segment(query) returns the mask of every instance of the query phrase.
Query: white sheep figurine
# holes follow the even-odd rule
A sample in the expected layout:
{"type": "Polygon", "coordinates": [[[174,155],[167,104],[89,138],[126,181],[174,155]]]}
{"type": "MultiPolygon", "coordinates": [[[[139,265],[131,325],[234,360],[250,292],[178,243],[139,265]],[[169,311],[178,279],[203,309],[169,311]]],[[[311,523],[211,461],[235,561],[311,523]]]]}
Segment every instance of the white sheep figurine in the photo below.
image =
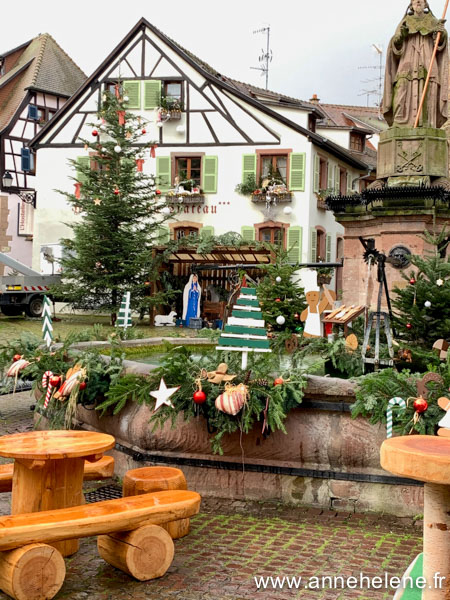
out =
{"type": "Polygon", "coordinates": [[[171,327],[175,326],[175,324],[174,320],[176,316],[176,312],[175,311],[171,311],[169,315],[156,315],[155,318],[155,326],[158,327],[167,326],[171,327]]]}

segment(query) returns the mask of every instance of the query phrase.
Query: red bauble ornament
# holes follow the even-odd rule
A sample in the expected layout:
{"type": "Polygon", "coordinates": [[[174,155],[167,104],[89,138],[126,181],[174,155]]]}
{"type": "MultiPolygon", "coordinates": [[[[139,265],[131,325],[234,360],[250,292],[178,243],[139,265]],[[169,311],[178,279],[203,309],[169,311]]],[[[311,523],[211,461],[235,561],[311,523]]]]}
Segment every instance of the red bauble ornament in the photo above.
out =
{"type": "Polygon", "coordinates": [[[193,395],[193,401],[197,404],[201,404],[205,403],[207,398],[205,392],[204,392],[200,390],[198,391],[196,391],[193,395]]]}
{"type": "Polygon", "coordinates": [[[146,129],[144,129],[146,128],[142,129],[142,134],[145,135],[146,133],[146,129]]]}
{"type": "Polygon", "coordinates": [[[161,195],[161,191],[158,189],[156,189],[155,194],[157,195],[161,195]]]}
{"type": "Polygon", "coordinates": [[[61,383],[61,377],[57,375],[54,375],[50,377],[49,382],[52,387],[59,387],[61,383]]]}
{"type": "Polygon", "coordinates": [[[282,299],[278,298],[274,300],[277,302],[281,302],[281,300],[282,299]]]}
{"type": "Polygon", "coordinates": [[[113,191],[113,192],[115,195],[119,195],[120,194],[120,190],[117,188],[116,187],[113,191]]]}
{"type": "Polygon", "coordinates": [[[420,414],[425,412],[428,408],[428,403],[424,398],[420,397],[414,401],[413,406],[416,412],[420,414]]]}
{"type": "Polygon", "coordinates": [[[274,383],[273,385],[275,386],[284,384],[284,381],[282,377],[281,377],[274,379],[274,383]]]}
{"type": "Polygon", "coordinates": [[[98,132],[95,128],[92,132],[92,134],[94,137],[98,136],[98,132]]]}
{"type": "Polygon", "coordinates": [[[412,324],[408,322],[406,325],[407,330],[408,329],[412,329],[412,324]]]}
{"type": "Polygon", "coordinates": [[[297,313],[294,314],[294,319],[297,320],[301,319],[300,318],[300,315],[297,313]]]}
{"type": "Polygon", "coordinates": [[[416,280],[413,278],[411,278],[409,282],[412,286],[413,285],[416,283],[416,280]]]}
{"type": "Polygon", "coordinates": [[[18,354],[15,354],[13,357],[13,362],[16,362],[22,358],[22,356],[18,354]]]}
{"type": "Polygon", "coordinates": [[[83,381],[83,382],[80,383],[79,388],[80,390],[84,390],[87,386],[87,383],[83,381]]]}

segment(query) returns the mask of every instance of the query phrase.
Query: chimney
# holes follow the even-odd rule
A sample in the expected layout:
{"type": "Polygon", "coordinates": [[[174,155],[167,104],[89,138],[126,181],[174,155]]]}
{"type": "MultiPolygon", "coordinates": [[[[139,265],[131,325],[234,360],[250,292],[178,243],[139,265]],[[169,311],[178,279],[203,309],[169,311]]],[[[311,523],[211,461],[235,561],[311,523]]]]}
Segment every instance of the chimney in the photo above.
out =
{"type": "Polygon", "coordinates": [[[319,104],[320,100],[317,95],[317,94],[314,93],[310,99],[309,102],[315,104],[319,104]]]}

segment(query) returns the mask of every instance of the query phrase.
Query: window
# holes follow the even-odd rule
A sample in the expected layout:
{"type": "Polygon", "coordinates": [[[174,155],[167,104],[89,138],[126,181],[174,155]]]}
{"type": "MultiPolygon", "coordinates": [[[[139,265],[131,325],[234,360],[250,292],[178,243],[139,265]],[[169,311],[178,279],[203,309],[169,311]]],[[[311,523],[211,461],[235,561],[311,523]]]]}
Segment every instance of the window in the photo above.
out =
{"type": "Polygon", "coordinates": [[[273,244],[281,247],[285,247],[284,240],[284,229],[280,227],[268,227],[259,229],[259,241],[273,244]]]}
{"type": "Polygon", "coordinates": [[[52,109],[44,107],[37,107],[37,120],[38,120],[40,124],[44,124],[52,118],[56,112],[56,109],[52,109]]]}
{"type": "Polygon", "coordinates": [[[351,132],[350,135],[350,149],[359,152],[364,152],[365,142],[365,135],[363,134],[351,132]]]}
{"type": "MultiPolygon", "coordinates": [[[[194,187],[201,187],[201,164],[202,160],[201,157],[177,157],[175,160],[175,177],[177,177],[180,184],[184,181],[192,180],[194,183],[194,187]]],[[[186,189],[188,189],[188,185],[185,185],[186,189]]]]}
{"type": "Polygon", "coordinates": [[[177,100],[175,101],[181,102],[182,98],[182,81],[164,81],[164,94],[167,99],[177,100]]]}
{"type": "Polygon", "coordinates": [[[260,179],[263,180],[267,178],[272,179],[280,179],[283,183],[287,184],[287,155],[270,155],[260,154],[260,179]]]}
{"type": "Polygon", "coordinates": [[[317,119],[315,115],[309,114],[308,117],[308,129],[312,132],[316,132],[316,123],[317,119]]]}
{"type": "Polygon", "coordinates": [[[326,232],[322,229],[317,228],[317,243],[316,254],[318,262],[326,262],[326,232]]]}
{"type": "Polygon", "coordinates": [[[174,239],[179,240],[189,236],[190,235],[198,235],[199,229],[194,227],[177,227],[179,228],[174,228],[174,239]]]}

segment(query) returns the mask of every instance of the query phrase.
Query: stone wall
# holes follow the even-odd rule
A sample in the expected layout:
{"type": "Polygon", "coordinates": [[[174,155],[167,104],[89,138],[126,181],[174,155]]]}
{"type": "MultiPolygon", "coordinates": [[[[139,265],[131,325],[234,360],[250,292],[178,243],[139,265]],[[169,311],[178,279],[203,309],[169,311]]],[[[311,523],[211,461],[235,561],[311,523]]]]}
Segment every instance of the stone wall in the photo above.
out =
{"type": "Polygon", "coordinates": [[[210,435],[207,431],[206,421],[201,417],[186,422],[179,416],[173,429],[168,425],[152,433],[148,423],[151,413],[149,407],[129,403],[118,416],[108,415],[100,419],[98,412],[79,408],[77,415],[80,427],[108,432],[115,436],[118,445],[113,453],[116,459],[116,473],[121,476],[129,469],[149,464],[170,464],[183,468],[190,486],[205,496],[235,499],[272,500],[292,504],[343,509],[353,511],[375,511],[404,516],[422,513],[423,489],[420,485],[403,484],[382,469],[379,460],[379,448],[386,435],[384,426],[374,426],[362,418],[352,419],[348,411],[355,394],[352,382],[336,379],[309,376],[303,405],[289,413],[285,426],[288,433],[276,432],[266,437],[261,435],[261,422],[247,435],[236,434],[225,436],[223,442],[224,456],[213,455],[210,448],[210,435]]]}
{"type": "MultiPolygon", "coordinates": [[[[431,211],[424,213],[408,214],[407,210],[400,213],[388,216],[384,215],[379,217],[372,215],[355,219],[349,219],[341,223],[345,225],[344,246],[343,289],[343,300],[345,304],[365,305],[367,296],[368,267],[363,258],[364,249],[358,237],[375,238],[375,248],[388,256],[391,249],[398,244],[408,247],[412,254],[422,255],[431,247],[419,237],[425,229],[432,230],[434,216],[431,211]]],[[[386,273],[389,290],[397,286],[402,287],[408,284],[401,277],[402,271],[386,264],[386,273]]],[[[369,306],[375,307],[378,289],[378,283],[376,279],[376,268],[372,268],[372,275],[369,281],[369,306]]],[[[435,222],[438,230],[449,220],[443,217],[438,217],[435,222]]],[[[405,271],[409,274],[411,267],[407,267],[405,271]]]]}

